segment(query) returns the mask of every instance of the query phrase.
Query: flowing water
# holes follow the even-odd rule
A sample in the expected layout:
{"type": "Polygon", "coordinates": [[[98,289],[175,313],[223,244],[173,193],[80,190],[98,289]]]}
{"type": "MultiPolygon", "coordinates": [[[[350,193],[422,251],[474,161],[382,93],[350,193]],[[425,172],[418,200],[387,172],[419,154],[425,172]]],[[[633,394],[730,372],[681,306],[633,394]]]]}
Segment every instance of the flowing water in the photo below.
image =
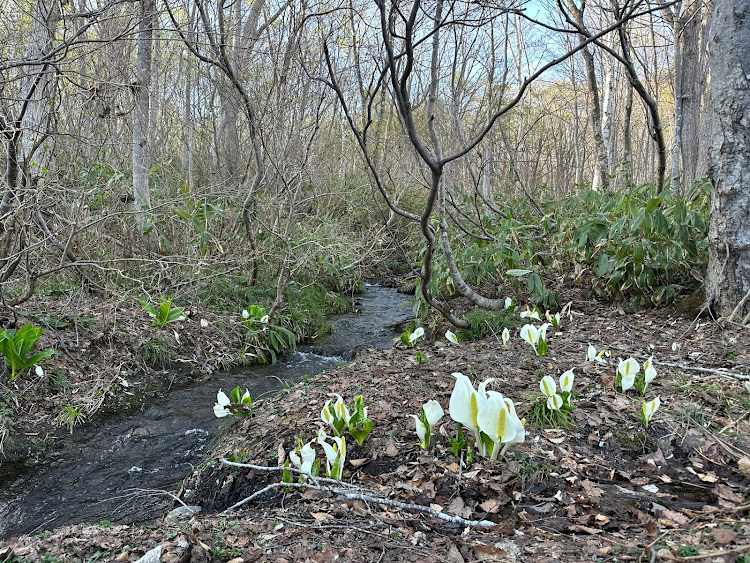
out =
{"type": "Polygon", "coordinates": [[[239,372],[217,374],[205,382],[171,390],[168,395],[137,413],[111,417],[102,425],[79,428],[38,465],[5,464],[0,470],[0,540],[14,535],[35,533],[63,525],[84,522],[138,523],[154,520],[172,501],[163,491],[173,490],[210,451],[232,420],[215,418],[212,409],[217,389],[248,388],[254,400],[281,389],[282,380],[293,381],[320,373],[339,364],[359,349],[368,346],[384,349],[391,347],[396,334],[394,327],[411,316],[406,297],[391,289],[368,284],[363,294],[355,296],[359,313],[341,315],[333,319],[334,333],[320,345],[300,347],[299,351],[281,358],[277,365],[250,367],[239,372]]]}

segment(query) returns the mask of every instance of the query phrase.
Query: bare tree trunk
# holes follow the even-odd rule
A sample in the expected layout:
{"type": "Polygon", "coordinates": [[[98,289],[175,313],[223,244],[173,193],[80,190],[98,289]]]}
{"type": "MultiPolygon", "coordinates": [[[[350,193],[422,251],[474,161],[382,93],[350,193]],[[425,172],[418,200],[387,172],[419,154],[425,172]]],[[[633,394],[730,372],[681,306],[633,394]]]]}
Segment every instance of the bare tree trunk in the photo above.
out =
{"type": "MultiPolygon", "coordinates": [[[[608,183],[610,176],[612,159],[613,141],[612,142],[614,123],[614,98],[619,75],[616,71],[617,60],[602,53],[602,62],[601,64],[604,69],[604,81],[602,95],[602,145],[605,152],[605,156],[600,158],[603,169],[608,183]]],[[[616,50],[616,46],[612,45],[612,49],[616,50]]]]}
{"type": "MultiPolygon", "coordinates": [[[[592,185],[593,190],[605,189],[607,185],[606,171],[607,167],[607,153],[602,134],[602,118],[599,89],[593,53],[588,47],[584,47],[581,52],[585,62],[587,81],[591,98],[591,122],[595,146],[596,157],[592,185]]],[[[585,2],[579,10],[572,0],[568,0],[568,7],[575,21],[581,29],[586,30],[584,19],[585,2]]],[[[580,43],[585,43],[585,37],[583,33],[579,38],[580,43]]]]}
{"type": "MultiPolygon", "coordinates": [[[[750,51],[750,3],[746,0],[714,0],[709,45],[711,56],[711,102],[713,117],[713,125],[709,175],[712,183],[711,213],[708,239],[709,247],[709,263],[706,282],[707,299],[721,315],[728,316],[750,290],[750,178],[750,128],[747,123],[750,112],[750,78],[747,55],[750,51]]],[[[750,302],[746,302],[738,314],[750,317],[750,302]]]]}
{"type": "Polygon", "coordinates": [[[683,61],[681,48],[683,27],[684,23],[682,1],[678,1],[675,5],[667,10],[667,19],[672,23],[674,39],[673,47],[674,69],[674,117],[675,121],[674,128],[674,137],[672,155],[671,187],[677,195],[682,195],[681,178],[681,167],[680,162],[682,138],[683,108],[683,92],[682,85],[683,73],[682,69],[683,61]]]}
{"type": "Polygon", "coordinates": [[[150,242],[153,226],[150,214],[151,204],[148,173],[150,166],[150,137],[149,132],[151,81],[152,38],[155,6],[155,0],[140,0],[140,18],[137,46],[137,81],[134,85],[135,99],[135,109],[133,113],[132,146],[133,189],[136,225],[140,235],[144,237],[144,244],[150,249],[150,242]]]}
{"type": "Polygon", "coordinates": [[[623,182],[626,187],[633,184],[633,163],[632,140],[632,121],[633,99],[633,85],[628,81],[626,85],[626,95],[623,130],[623,146],[624,150],[623,161],[623,182]]]}
{"type": "Polygon", "coordinates": [[[682,121],[681,130],[682,178],[683,185],[688,188],[698,179],[705,175],[705,169],[699,176],[698,169],[701,141],[706,138],[702,135],[702,126],[704,119],[704,113],[702,105],[706,89],[706,65],[702,57],[702,51],[700,44],[701,35],[705,35],[705,30],[701,33],[704,24],[702,16],[706,11],[702,5],[702,0],[694,0],[694,5],[686,10],[686,21],[682,29],[681,42],[682,67],[681,78],[681,107],[682,121]]]}
{"type": "Polygon", "coordinates": [[[656,175],[657,193],[661,192],[664,186],[666,169],[666,145],[664,139],[662,126],[658,108],[658,103],[648,92],[639,78],[631,57],[631,52],[630,41],[625,28],[621,27],[618,30],[622,52],[622,61],[627,71],[630,83],[646,105],[649,111],[650,125],[650,133],[652,138],[656,144],[656,151],[657,162],[656,175]]]}
{"type": "MultiPolygon", "coordinates": [[[[193,104],[193,90],[194,86],[193,81],[194,64],[192,59],[188,56],[185,61],[186,70],[185,87],[184,135],[183,142],[183,165],[187,170],[187,174],[188,194],[194,193],[195,188],[194,169],[195,118],[193,104]]],[[[191,40],[194,40],[193,34],[194,24],[194,8],[191,6],[188,27],[191,40]]]]}
{"type": "MultiPolygon", "coordinates": [[[[37,182],[31,178],[44,175],[51,167],[52,151],[45,147],[40,147],[41,143],[48,133],[48,122],[54,108],[53,99],[55,95],[56,74],[53,66],[46,63],[25,66],[26,78],[23,82],[23,88],[26,101],[26,106],[21,118],[21,130],[22,128],[20,160],[33,185],[37,182]]],[[[31,33],[24,56],[27,61],[38,61],[43,60],[51,48],[58,24],[61,19],[59,4],[56,0],[35,0],[31,24],[31,33]]]]}

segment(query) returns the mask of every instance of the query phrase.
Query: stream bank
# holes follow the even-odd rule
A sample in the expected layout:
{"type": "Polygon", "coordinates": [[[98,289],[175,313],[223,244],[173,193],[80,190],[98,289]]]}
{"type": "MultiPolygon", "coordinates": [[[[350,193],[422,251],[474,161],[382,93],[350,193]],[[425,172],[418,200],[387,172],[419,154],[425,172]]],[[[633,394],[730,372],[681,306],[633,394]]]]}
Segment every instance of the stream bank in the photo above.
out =
{"type": "Polygon", "coordinates": [[[228,390],[238,385],[249,389],[254,400],[259,400],[304,377],[311,377],[343,362],[344,358],[360,347],[388,348],[398,333],[393,329],[410,317],[411,310],[404,305],[408,298],[391,289],[368,284],[361,295],[355,296],[357,313],[344,314],[333,319],[334,331],[323,343],[300,347],[298,351],[282,358],[276,365],[258,366],[217,374],[202,382],[178,382],[136,414],[115,414],[100,424],[81,427],[59,441],[43,462],[5,462],[0,469],[0,538],[81,522],[143,523],[153,520],[173,500],[165,494],[152,492],[173,489],[209,452],[232,421],[215,418],[212,408],[218,388],[228,390]]]}

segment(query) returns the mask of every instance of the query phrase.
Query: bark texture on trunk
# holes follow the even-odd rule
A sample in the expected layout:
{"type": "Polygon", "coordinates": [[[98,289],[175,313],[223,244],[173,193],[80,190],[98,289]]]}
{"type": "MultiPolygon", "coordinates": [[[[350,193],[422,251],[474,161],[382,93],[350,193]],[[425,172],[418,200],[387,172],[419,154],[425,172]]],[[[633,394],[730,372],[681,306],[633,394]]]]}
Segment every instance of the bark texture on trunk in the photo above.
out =
{"type": "MultiPolygon", "coordinates": [[[[593,190],[601,190],[607,188],[607,150],[602,132],[602,113],[600,101],[600,95],[593,53],[588,47],[584,47],[581,51],[585,63],[587,82],[591,97],[591,107],[590,114],[595,147],[595,165],[592,186],[593,190]]],[[[585,29],[584,13],[585,3],[579,9],[572,0],[568,0],[568,8],[581,29],[585,29]]],[[[585,42],[586,38],[583,34],[578,38],[581,43],[585,42]]]]}
{"type": "MultiPolygon", "coordinates": [[[[750,288],[750,62],[747,57],[750,52],[750,0],[715,0],[713,7],[709,43],[711,62],[711,99],[713,123],[709,156],[709,177],[712,183],[711,213],[708,239],[709,247],[709,264],[706,283],[707,299],[723,317],[730,314],[750,288]]],[[[744,317],[750,313],[750,302],[746,302],[739,314],[744,317]]]]}
{"type": "Polygon", "coordinates": [[[700,158],[699,152],[702,139],[703,103],[706,86],[706,65],[703,59],[700,41],[703,19],[702,15],[706,10],[697,2],[698,6],[689,11],[680,37],[682,42],[681,49],[682,58],[681,73],[681,91],[682,95],[681,106],[682,117],[681,138],[682,166],[682,178],[684,187],[687,191],[696,179],[700,179],[705,170],[699,171],[698,167],[700,158]]]}
{"type": "Polygon", "coordinates": [[[150,218],[150,211],[151,205],[148,173],[150,165],[149,160],[150,137],[149,132],[151,77],[152,38],[155,6],[154,0],[141,0],[140,7],[141,11],[137,47],[137,81],[134,86],[135,96],[135,110],[133,114],[132,147],[133,182],[133,192],[136,215],[136,225],[147,246],[147,240],[152,229],[150,218]]]}

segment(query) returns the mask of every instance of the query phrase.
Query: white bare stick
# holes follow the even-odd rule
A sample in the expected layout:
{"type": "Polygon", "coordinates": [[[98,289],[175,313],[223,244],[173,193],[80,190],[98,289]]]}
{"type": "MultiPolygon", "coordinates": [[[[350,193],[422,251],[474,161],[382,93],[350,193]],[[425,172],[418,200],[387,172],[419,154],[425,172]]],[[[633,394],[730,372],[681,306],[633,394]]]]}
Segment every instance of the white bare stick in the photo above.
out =
{"type": "MultiPolygon", "coordinates": [[[[749,290],[740,301],[727,319],[727,322],[732,322],[737,314],[738,314],[748,300],[750,300],[750,290],[749,290]]],[[[746,321],[743,319],[743,323],[746,321]]]]}
{"type": "MultiPolygon", "coordinates": [[[[226,509],[224,513],[234,510],[266,492],[276,488],[303,488],[330,492],[352,500],[360,500],[416,512],[421,512],[445,521],[469,527],[491,527],[497,524],[486,520],[469,520],[459,516],[446,514],[425,506],[401,502],[352,491],[353,485],[338,480],[318,478],[318,480],[337,484],[339,487],[331,487],[306,483],[274,483],[267,486],[226,509]]],[[[223,459],[220,461],[228,465],[251,468],[264,471],[292,470],[294,468],[257,466],[248,464],[240,464],[223,459]]],[[[298,470],[292,472],[311,476],[298,470]]]]}
{"type": "Polygon", "coordinates": [[[671,363],[659,361],[654,364],[661,366],[673,367],[682,369],[686,371],[695,371],[707,373],[712,373],[744,381],[750,380],[750,376],[737,373],[722,369],[723,368],[708,368],[688,365],[686,364],[671,363]]]}
{"type": "Polygon", "coordinates": [[[338,480],[313,476],[309,473],[305,472],[293,467],[273,466],[275,467],[264,466],[235,462],[230,461],[224,458],[220,458],[221,463],[231,466],[236,467],[248,468],[266,472],[287,471],[305,476],[311,479],[315,484],[324,483],[329,483],[341,486],[349,487],[354,489],[363,490],[362,488],[338,480]]]}

